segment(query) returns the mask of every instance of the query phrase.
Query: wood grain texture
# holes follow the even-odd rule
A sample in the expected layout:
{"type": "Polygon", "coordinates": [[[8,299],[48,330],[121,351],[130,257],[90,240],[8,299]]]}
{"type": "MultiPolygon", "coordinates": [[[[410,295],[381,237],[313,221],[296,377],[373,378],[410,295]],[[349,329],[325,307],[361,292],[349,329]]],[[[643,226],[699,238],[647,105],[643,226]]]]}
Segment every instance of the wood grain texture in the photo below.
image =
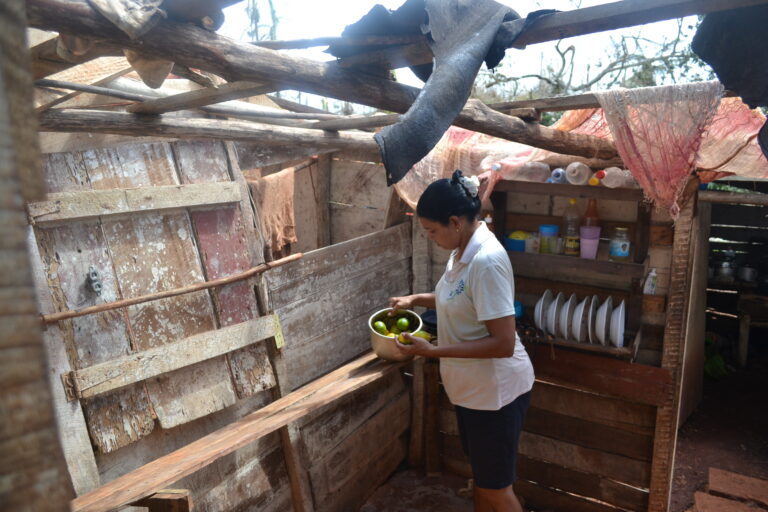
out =
{"type": "Polygon", "coordinates": [[[755,508],[741,502],[712,495],[701,492],[696,492],[694,496],[696,512],[755,512],[755,508]]]}
{"type": "MultiPolygon", "coordinates": [[[[275,336],[277,323],[274,315],[269,315],[209,332],[202,333],[177,341],[145,350],[72,372],[71,376],[76,392],[80,398],[87,398],[102,394],[134,383],[142,381],[234,351],[275,336]]],[[[267,389],[275,384],[269,364],[266,368],[262,368],[262,389],[267,389]]]]}
{"type": "Polygon", "coordinates": [[[68,501],[74,494],[58,437],[53,398],[48,383],[46,353],[39,324],[29,322],[37,313],[30,256],[25,246],[26,228],[23,211],[23,200],[39,199],[43,195],[45,187],[40,175],[39,156],[32,103],[32,82],[29,70],[29,54],[26,48],[25,2],[12,0],[0,7],[0,180],[3,191],[0,195],[0,209],[3,213],[4,234],[11,235],[0,241],[0,261],[13,261],[15,278],[0,278],[0,332],[7,332],[11,327],[18,328],[14,342],[0,342],[0,382],[0,415],[2,424],[0,438],[0,502],[4,510],[55,512],[66,510],[68,501]]]}
{"type": "Polygon", "coordinates": [[[378,231],[384,226],[385,215],[389,197],[389,190],[387,189],[385,171],[383,165],[339,160],[334,160],[332,165],[331,180],[331,242],[335,244],[378,231]]]}
{"type": "Polygon", "coordinates": [[[714,468],[709,468],[709,475],[708,479],[710,492],[718,494],[756,502],[764,506],[768,505],[768,481],[714,468]]]}
{"type": "Polygon", "coordinates": [[[381,362],[371,362],[376,356],[364,356],[345,367],[330,373],[317,381],[262,408],[225,427],[118,478],[90,493],[79,497],[72,502],[72,511],[106,511],[146,496],[202,468],[237,449],[290,423],[354,390],[376,381],[389,373],[398,369],[401,365],[381,362]]]}
{"type": "Polygon", "coordinates": [[[36,224],[60,221],[70,221],[122,214],[136,214],[153,211],[210,206],[240,202],[240,190],[232,183],[182,185],[76,192],[67,192],[49,195],[45,201],[29,203],[28,207],[31,219],[36,224]]]}

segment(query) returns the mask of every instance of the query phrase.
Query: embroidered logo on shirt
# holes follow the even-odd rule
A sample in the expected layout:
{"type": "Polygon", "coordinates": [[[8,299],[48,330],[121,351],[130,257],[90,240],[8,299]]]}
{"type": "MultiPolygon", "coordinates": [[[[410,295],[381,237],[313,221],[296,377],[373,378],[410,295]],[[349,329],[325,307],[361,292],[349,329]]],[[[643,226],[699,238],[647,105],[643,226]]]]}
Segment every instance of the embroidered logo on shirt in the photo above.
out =
{"type": "Polygon", "coordinates": [[[465,284],[464,279],[461,279],[457,284],[455,289],[453,290],[449,293],[449,298],[451,299],[463,293],[465,288],[465,284]]]}

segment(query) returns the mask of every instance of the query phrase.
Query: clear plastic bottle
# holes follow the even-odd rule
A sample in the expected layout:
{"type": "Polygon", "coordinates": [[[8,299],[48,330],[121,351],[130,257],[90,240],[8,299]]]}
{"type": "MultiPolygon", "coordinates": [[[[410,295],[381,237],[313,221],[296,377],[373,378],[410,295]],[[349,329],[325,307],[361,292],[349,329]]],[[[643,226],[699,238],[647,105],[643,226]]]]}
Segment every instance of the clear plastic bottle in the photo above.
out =
{"type": "Polygon", "coordinates": [[[574,185],[583,185],[587,184],[592,174],[590,168],[585,164],[581,162],[573,162],[565,168],[567,182],[574,185]]]}
{"type": "Polygon", "coordinates": [[[611,167],[606,169],[605,170],[605,175],[602,181],[603,185],[610,188],[635,188],[637,185],[630,171],[621,169],[616,167],[611,167]]]}
{"type": "Polygon", "coordinates": [[[566,184],[567,182],[565,170],[561,168],[557,168],[552,171],[550,178],[547,179],[546,182],[549,183],[566,184]]]}
{"type": "Polygon", "coordinates": [[[643,295],[655,295],[657,287],[657,274],[655,268],[651,268],[646,278],[643,289],[643,295]]]}
{"type": "Polygon", "coordinates": [[[628,228],[624,227],[617,227],[613,238],[611,239],[609,249],[609,260],[616,262],[627,262],[630,258],[630,243],[628,231],[628,228]]]}
{"type": "Polygon", "coordinates": [[[564,229],[564,254],[571,256],[580,256],[580,235],[579,231],[580,221],[580,213],[576,199],[569,199],[569,204],[566,208],[563,215],[564,229]]]}

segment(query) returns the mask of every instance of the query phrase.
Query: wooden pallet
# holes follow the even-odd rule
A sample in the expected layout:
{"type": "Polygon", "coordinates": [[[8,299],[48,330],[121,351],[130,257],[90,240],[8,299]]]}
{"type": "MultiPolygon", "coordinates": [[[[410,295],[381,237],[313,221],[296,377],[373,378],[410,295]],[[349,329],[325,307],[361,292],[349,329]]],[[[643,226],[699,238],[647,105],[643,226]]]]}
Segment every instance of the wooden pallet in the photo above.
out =
{"type": "Polygon", "coordinates": [[[692,512],[759,512],[768,508],[768,481],[722,470],[715,468],[709,468],[709,493],[701,492],[696,492],[694,498],[695,504],[692,512]]]}

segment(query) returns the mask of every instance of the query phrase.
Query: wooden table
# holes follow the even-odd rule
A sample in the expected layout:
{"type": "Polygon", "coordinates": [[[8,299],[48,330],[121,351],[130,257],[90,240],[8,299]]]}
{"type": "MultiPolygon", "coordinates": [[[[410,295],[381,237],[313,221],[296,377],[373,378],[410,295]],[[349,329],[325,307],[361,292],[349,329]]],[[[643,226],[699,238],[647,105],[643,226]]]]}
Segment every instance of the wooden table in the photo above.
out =
{"type": "Polygon", "coordinates": [[[768,297],[762,295],[746,294],[740,294],[738,302],[737,309],[739,320],[739,329],[738,358],[741,366],[746,366],[749,338],[749,334],[750,326],[760,324],[768,325],[768,297]]]}

